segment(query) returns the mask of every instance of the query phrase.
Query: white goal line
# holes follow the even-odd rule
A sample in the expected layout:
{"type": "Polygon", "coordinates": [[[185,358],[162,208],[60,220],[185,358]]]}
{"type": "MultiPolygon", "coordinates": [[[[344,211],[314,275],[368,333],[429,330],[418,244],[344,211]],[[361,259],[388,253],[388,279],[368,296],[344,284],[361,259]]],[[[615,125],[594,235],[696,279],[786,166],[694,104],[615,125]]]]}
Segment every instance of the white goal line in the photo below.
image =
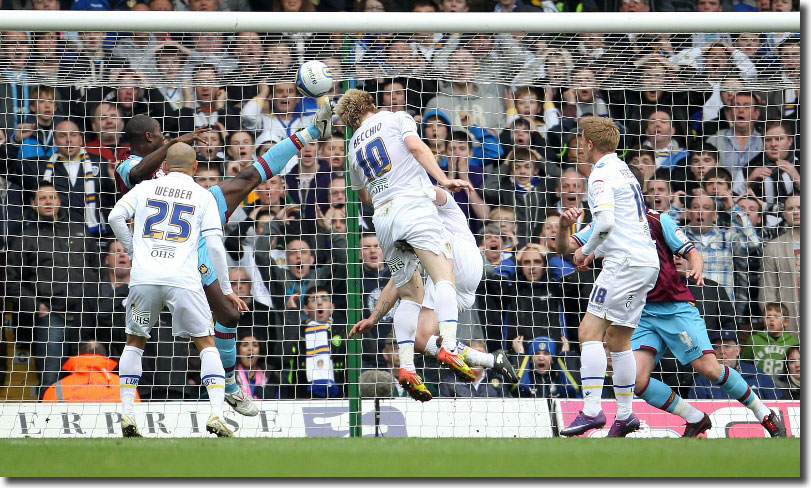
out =
{"type": "Polygon", "coordinates": [[[252,32],[363,32],[373,33],[394,32],[492,32],[565,33],[599,32],[614,33],[739,32],[797,32],[801,31],[800,12],[760,12],[752,13],[730,12],[708,13],[691,12],[633,13],[612,12],[604,13],[425,13],[399,12],[217,12],[71,11],[45,11],[5,10],[0,18],[0,30],[29,31],[85,31],[252,32]]]}

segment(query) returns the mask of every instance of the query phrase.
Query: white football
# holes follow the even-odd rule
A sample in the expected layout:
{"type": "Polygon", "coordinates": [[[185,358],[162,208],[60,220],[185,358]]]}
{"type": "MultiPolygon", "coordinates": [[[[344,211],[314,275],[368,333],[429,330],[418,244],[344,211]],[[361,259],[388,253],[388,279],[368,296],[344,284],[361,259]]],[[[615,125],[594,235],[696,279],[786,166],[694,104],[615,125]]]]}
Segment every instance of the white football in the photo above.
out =
{"type": "Polygon", "coordinates": [[[330,68],[320,61],[314,60],[303,63],[300,67],[297,73],[296,83],[297,89],[302,95],[313,98],[317,98],[327,93],[331,88],[333,83],[333,79],[330,68]]]}

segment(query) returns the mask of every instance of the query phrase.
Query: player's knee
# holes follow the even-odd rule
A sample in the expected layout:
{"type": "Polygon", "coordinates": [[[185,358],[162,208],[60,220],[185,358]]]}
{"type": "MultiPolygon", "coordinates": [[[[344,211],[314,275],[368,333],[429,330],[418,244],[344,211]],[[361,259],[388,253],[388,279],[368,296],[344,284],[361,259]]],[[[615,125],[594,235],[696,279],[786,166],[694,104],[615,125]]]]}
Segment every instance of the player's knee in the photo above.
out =
{"type": "Polygon", "coordinates": [[[714,382],[720,375],[723,367],[713,354],[704,354],[701,358],[694,360],[691,364],[696,372],[702,376],[714,382]]]}

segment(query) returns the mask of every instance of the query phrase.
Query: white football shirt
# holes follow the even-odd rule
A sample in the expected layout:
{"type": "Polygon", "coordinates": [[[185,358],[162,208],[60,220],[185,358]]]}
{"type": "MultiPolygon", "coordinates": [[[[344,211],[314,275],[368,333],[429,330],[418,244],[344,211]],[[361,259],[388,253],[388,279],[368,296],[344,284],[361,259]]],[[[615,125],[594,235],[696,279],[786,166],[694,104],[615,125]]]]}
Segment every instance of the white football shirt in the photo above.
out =
{"type": "Polygon", "coordinates": [[[657,251],[651,236],[646,214],[646,209],[641,189],[633,174],[625,163],[613,153],[604,156],[595,164],[588,180],[588,201],[592,214],[611,208],[614,212],[614,227],[607,237],[594,252],[603,255],[605,260],[620,262],[627,258],[630,266],[650,266],[658,268],[659,262],[657,251]]]}
{"type": "Polygon", "coordinates": [[[476,241],[470,228],[464,213],[449,191],[442,189],[446,196],[446,203],[437,207],[438,214],[443,225],[454,237],[458,242],[465,241],[472,243],[474,247],[477,247],[476,241]]]}
{"type": "Polygon", "coordinates": [[[198,266],[198,243],[208,235],[222,235],[222,227],[215,199],[211,192],[196,183],[192,177],[178,172],[173,172],[162,178],[144,181],[137,185],[120,199],[116,206],[124,206],[129,217],[134,215],[133,236],[133,258],[130,285],[141,284],[170,285],[197,291],[203,291],[198,266]]]}
{"type": "Polygon", "coordinates": [[[435,194],[431,183],[425,170],[406,147],[405,138],[409,136],[419,136],[416,123],[410,115],[404,112],[381,111],[365,120],[354,134],[349,144],[351,187],[356,190],[363,188],[369,191],[374,207],[398,197],[417,197],[434,199],[435,194]]]}

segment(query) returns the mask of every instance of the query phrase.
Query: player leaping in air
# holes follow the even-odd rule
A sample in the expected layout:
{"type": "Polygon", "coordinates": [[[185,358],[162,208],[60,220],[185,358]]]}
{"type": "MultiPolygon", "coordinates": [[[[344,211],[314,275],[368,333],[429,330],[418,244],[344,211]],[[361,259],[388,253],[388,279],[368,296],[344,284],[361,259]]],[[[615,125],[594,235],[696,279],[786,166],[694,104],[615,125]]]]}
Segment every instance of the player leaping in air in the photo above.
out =
{"type": "MultiPolygon", "coordinates": [[[[199,351],[202,383],[206,386],[211,406],[211,414],[206,425],[207,431],[221,437],[230,437],[234,434],[225,424],[223,415],[224,387],[224,369],[215,346],[212,318],[202,288],[198,270],[198,241],[207,241],[212,265],[222,276],[227,276],[226,256],[222,240],[222,226],[214,197],[193,180],[197,165],[195,151],[186,143],[173,144],[167,154],[167,175],[159,180],[153,180],[140,185],[120,199],[109,215],[110,227],[133,260],[126,316],[126,345],[120,359],[120,382],[122,406],[121,428],[124,437],[141,437],[134,419],[135,392],[142,373],[142,354],[151,330],[165,305],[172,314],[172,335],[192,339],[199,351]],[[134,221],[132,233],[126,221],[133,217],[134,221]]],[[[226,280],[220,282],[222,295],[236,307],[245,307],[226,280]]]]}
{"type": "Polygon", "coordinates": [[[424,290],[417,264],[422,264],[435,284],[435,309],[443,341],[436,360],[467,376],[471,376],[470,368],[457,354],[456,330],[458,317],[456,281],[453,271],[452,237],[442,225],[433,201],[437,197],[428,173],[441,185],[452,191],[468,188],[473,190],[469,182],[451,179],[440,169],[431,151],[419,137],[415,120],[405,112],[378,111],[371,94],[362,90],[350,89],[339,100],[336,111],[343,122],[354,131],[349,147],[351,187],[357,191],[361,201],[374,207],[373,224],[401,301],[393,318],[401,367],[397,380],[411,396],[420,401],[430,401],[431,395],[416,372],[414,361],[414,346],[424,290]],[[404,241],[414,249],[413,253],[396,245],[396,241],[404,241]]]}
{"type": "MultiPolygon", "coordinates": [[[[291,158],[307,144],[319,137],[329,137],[331,133],[332,105],[326,99],[318,109],[311,125],[276,144],[254,163],[234,176],[208,189],[214,196],[223,227],[231,214],[256,187],[280,172],[291,158]]],[[[241,313],[225,298],[217,285],[218,277],[209,260],[203,239],[200,244],[199,269],[207,298],[215,319],[215,341],[226,373],[225,390],[225,401],[241,415],[254,416],[258,414],[258,408],[237,384],[235,376],[237,324],[241,313]]],[[[162,176],[161,166],[170,147],[177,142],[190,142],[207,128],[202,128],[178,138],[166,141],[156,120],[143,114],[132,118],[125,127],[125,132],[131,147],[131,156],[116,167],[116,175],[121,191],[125,193],[141,181],[162,176]]],[[[229,281],[226,274],[223,281],[229,281]]]]}
{"type": "MultiPolygon", "coordinates": [[[[785,427],[776,414],[764,405],[737,371],[721,364],[716,357],[707,333],[706,325],[694,305],[695,300],[689,289],[681,282],[674,260],[674,254],[686,258],[691,266],[687,276],[703,286],[703,260],[699,252],[685,236],[671,217],[648,209],[646,215],[657,250],[660,267],[658,279],[655,286],[648,294],[638,327],[633,332],[631,343],[637,367],[635,393],[652,406],[682,417],[687,423],[682,437],[695,437],[712,427],[710,418],[680,397],[666,384],[649,375],[666,350],[670,349],[682,365],[689,364],[700,374],[751,410],[772,437],[785,437],[785,427]]],[[[577,219],[581,211],[569,208],[561,216],[555,250],[562,255],[573,252],[590,239],[593,228],[590,224],[574,235],[569,235],[571,226],[577,219]]],[[[630,168],[641,185],[643,175],[635,168],[630,168]]]]}
{"type": "Polygon", "coordinates": [[[592,236],[575,252],[574,259],[576,266],[584,266],[594,259],[595,253],[604,256],[602,271],[594,282],[587,309],[578,330],[581,347],[581,376],[584,399],[583,409],[569,426],[561,430],[561,436],[577,435],[590,429],[603,426],[607,421],[601,407],[601,396],[607,368],[607,360],[602,341],[604,336],[612,359],[613,385],[617,406],[616,416],[609,432],[609,437],[623,437],[639,428],[639,420],[633,413],[633,393],[636,376],[636,366],[631,347],[631,335],[639,322],[647,293],[655,285],[659,269],[659,262],[656,249],[650,235],[640,186],[626,164],[616,154],[620,135],[618,127],[611,119],[593,116],[582,119],[585,157],[593,166],[588,183],[588,202],[594,219],[592,236]]]}
{"type": "MultiPolygon", "coordinates": [[[[456,278],[457,302],[460,311],[466,311],[474,305],[476,291],[483,276],[483,264],[480,251],[463,212],[450,193],[439,187],[435,187],[436,195],[434,202],[443,225],[451,235],[453,254],[453,271],[456,278]]],[[[442,343],[442,338],[438,336],[438,323],[435,311],[436,288],[429,275],[426,284],[414,347],[415,351],[436,358],[442,343]]],[[[460,357],[470,366],[481,366],[493,369],[511,383],[517,383],[519,379],[504,350],[499,350],[493,353],[482,353],[457,340],[457,350],[460,357]]],[[[392,278],[383,289],[374,309],[369,317],[358,322],[350,332],[350,336],[363,334],[374,326],[389,312],[398,298],[398,292],[392,278]]],[[[463,381],[473,381],[465,372],[455,370],[463,381]]]]}

